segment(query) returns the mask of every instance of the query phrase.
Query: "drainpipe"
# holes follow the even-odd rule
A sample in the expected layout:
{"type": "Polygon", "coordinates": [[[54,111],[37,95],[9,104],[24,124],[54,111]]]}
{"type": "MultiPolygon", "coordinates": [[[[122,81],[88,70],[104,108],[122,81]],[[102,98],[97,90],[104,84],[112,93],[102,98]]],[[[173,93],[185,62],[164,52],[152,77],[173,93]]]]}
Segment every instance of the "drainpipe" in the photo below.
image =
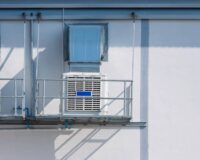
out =
{"type": "Polygon", "coordinates": [[[23,34],[24,38],[23,36],[24,40],[23,38],[24,42],[23,41],[24,45],[23,43],[24,47],[24,64],[23,79],[23,94],[22,92],[23,96],[22,107],[21,113],[22,111],[22,116],[25,120],[25,113],[24,109],[25,111],[26,99],[25,89],[26,83],[25,84],[26,80],[26,55],[27,57],[26,52],[26,16],[27,16],[25,12],[24,13],[23,11],[22,16],[24,23],[24,34],[23,32],[24,36],[23,34]]]}
{"type": "Polygon", "coordinates": [[[31,71],[32,70],[31,74],[32,73],[31,77],[32,83],[31,89],[32,93],[32,100],[31,107],[29,113],[30,111],[30,115],[31,115],[33,107],[35,106],[35,76],[34,72],[35,74],[34,70],[35,71],[33,55],[34,44],[33,39],[34,34],[33,31],[33,13],[30,13],[30,53],[32,61],[31,60],[32,64],[31,67],[32,67],[31,71]]]}
{"type": "Polygon", "coordinates": [[[40,34],[39,35],[40,29],[40,24],[41,16],[42,16],[40,12],[38,12],[36,16],[37,16],[37,49],[35,66],[35,108],[34,106],[35,111],[34,109],[35,116],[37,115],[38,107],[39,107],[37,98],[36,97],[37,95],[38,97],[39,88],[39,84],[37,80],[38,79],[38,75],[39,69],[38,71],[39,65],[39,48],[40,34]]]}

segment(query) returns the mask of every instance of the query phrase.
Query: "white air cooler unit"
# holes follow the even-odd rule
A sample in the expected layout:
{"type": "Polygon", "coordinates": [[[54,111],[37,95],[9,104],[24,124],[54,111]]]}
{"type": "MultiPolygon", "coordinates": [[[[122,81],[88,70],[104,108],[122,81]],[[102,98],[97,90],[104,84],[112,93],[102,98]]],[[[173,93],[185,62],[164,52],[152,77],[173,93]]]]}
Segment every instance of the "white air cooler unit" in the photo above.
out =
{"type": "Polygon", "coordinates": [[[82,111],[95,112],[100,112],[101,110],[101,104],[105,102],[99,98],[105,96],[105,86],[104,81],[100,81],[106,77],[98,73],[75,73],[69,72],[71,73],[65,73],[63,74],[63,78],[67,80],[64,84],[63,93],[65,98],[64,107],[65,112],[78,112],[82,111]]]}

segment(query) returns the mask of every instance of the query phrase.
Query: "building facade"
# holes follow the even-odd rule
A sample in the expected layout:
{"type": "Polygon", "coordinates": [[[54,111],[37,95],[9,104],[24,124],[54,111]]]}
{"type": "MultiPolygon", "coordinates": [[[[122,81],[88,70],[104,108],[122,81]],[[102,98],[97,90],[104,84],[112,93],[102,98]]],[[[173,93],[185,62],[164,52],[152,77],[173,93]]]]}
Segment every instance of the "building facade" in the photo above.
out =
{"type": "Polygon", "coordinates": [[[200,2],[194,1],[161,1],[157,0],[147,1],[114,0],[102,1],[65,1],[59,0],[55,2],[51,0],[45,1],[0,1],[0,130],[0,159],[5,160],[27,159],[50,160],[83,160],[87,159],[96,160],[106,159],[149,160],[181,160],[196,159],[200,157],[198,152],[200,127],[198,127],[199,115],[199,99],[200,77],[199,71],[200,21],[200,2]]]}

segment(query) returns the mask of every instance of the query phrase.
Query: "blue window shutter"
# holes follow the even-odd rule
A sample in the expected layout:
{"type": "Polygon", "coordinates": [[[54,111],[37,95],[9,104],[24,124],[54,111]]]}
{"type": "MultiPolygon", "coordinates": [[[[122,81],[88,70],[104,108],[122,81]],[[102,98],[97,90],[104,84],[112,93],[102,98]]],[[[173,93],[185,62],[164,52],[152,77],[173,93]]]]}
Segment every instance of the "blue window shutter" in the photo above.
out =
{"type": "Polygon", "coordinates": [[[86,62],[90,63],[91,62],[96,63],[100,62],[101,42],[101,38],[102,26],[94,25],[71,25],[69,29],[69,50],[70,54],[69,58],[70,62],[86,62]]]}

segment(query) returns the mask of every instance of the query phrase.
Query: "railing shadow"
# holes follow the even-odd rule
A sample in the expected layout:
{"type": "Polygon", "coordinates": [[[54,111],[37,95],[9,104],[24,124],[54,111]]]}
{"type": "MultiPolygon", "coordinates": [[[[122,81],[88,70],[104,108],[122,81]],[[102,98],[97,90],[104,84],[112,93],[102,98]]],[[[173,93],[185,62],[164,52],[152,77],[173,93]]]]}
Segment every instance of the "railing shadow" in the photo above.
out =
{"type": "Polygon", "coordinates": [[[91,130],[86,133],[84,133],[85,131],[80,129],[77,131],[68,139],[63,143],[55,150],[55,154],[61,155],[60,153],[65,150],[65,154],[57,158],[60,160],[73,159],[79,157],[79,159],[83,159],[85,160],[89,159],[93,155],[102,147],[109,141],[119,132],[121,128],[109,128],[111,129],[105,128],[97,127],[89,129],[91,130]],[[80,139],[80,141],[74,145],[70,145],[74,139],[80,139]],[[83,137],[85,138],[80,138],[80,135],[82,135],[81,137],[85,136],[83,137]],[[103,138],[102,136],[103,134],[103,138]]]}
{"type": "Polygon", "coordinates": [[[75,159],[84,160],[91,159],[101,148],[112,140],[120,131],[122,127],[92,127],[88,126],[87,128],[78,127],[72,128],[69,130],[36,130],[17,130],[1,131],[0,134],[1,137],[0,142],[1,144],[5,144],[0,146],[1,154],[1,159],[20,159],[24,160],[28,158],[29,160],[42,159],[55,160],[60,160],[75,159]]]}
{"type": "MultiPolygon", "coordinates": [[[[14,48],[11,48],[5,58],[3,62],[1,62],[0,68],[0,72],[8,60],[10,56],[11,55],[14,48]]],[[[0,56],[0,58],[1,58],[1,57],[0,56]]]]}
{"type": "Polygon", "coordinates": [[[26,130],[18,130],[15,129],[11,130],[1,130],[0,135],[0,144],[4,144],[5,145],[0,145],[0,151],[1,157],[0,159],[5,160],[13,160],[17,159],[24,160],[30,159],[28,160],[37,160],[35,159],[41,160],[39,159],[46,160],[55,160],[55,140],[60,136],[68,137],[74,134],[74,130],[60,130],[62,131],[56,130],[26,130]]]}

